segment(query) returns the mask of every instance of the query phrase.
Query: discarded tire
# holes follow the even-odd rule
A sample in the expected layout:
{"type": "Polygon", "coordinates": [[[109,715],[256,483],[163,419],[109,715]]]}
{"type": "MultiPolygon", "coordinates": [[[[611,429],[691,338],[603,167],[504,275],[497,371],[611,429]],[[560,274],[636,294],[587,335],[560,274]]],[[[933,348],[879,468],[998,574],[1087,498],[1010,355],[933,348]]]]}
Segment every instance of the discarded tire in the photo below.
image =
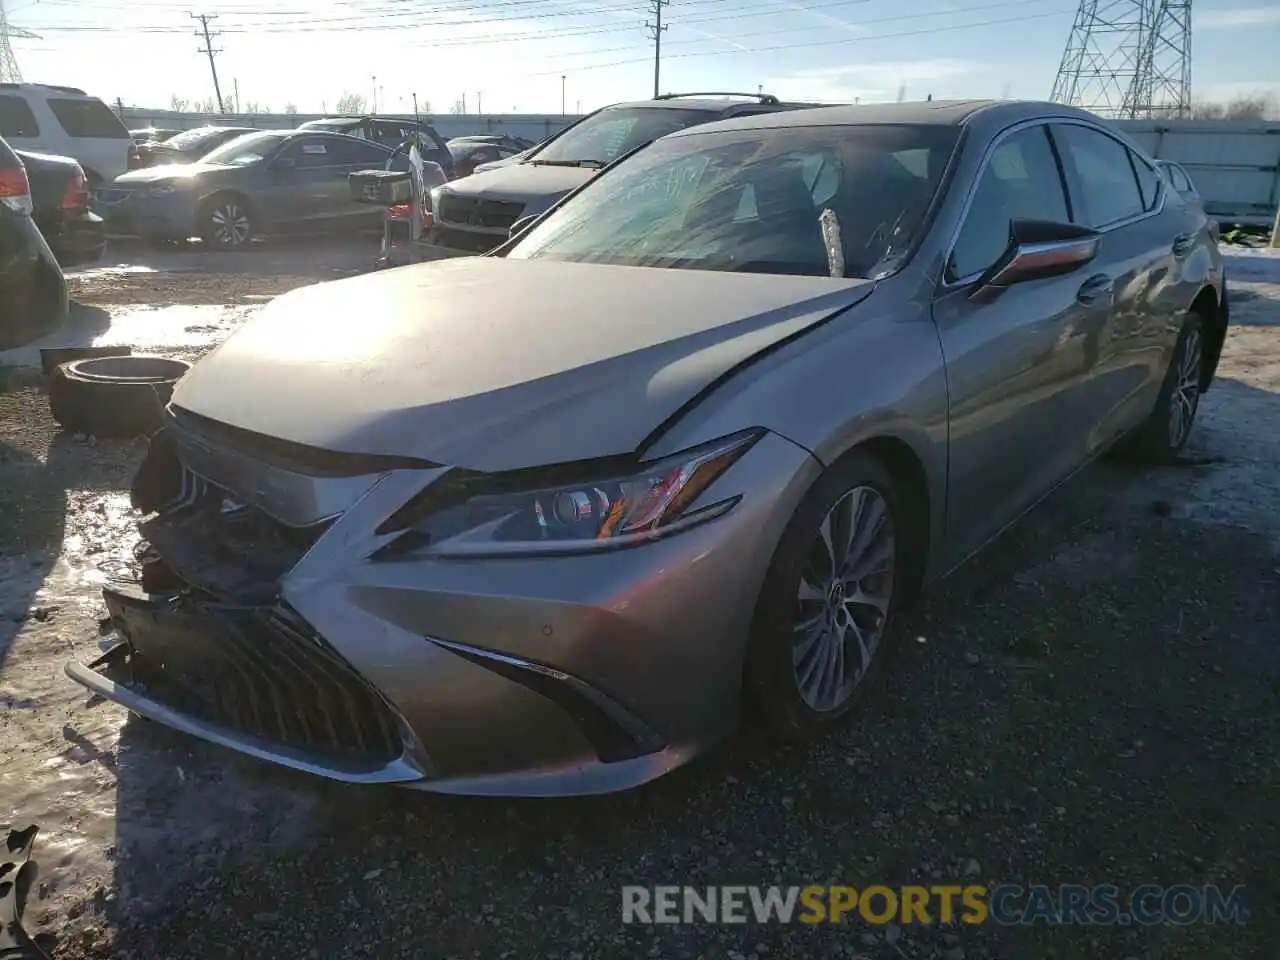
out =
{"type": "Polygon", "coordinates": [[[59,365],[50,376],[49,391],[50,410],[54,420],[67,430],[102,437],[125,437],[149,434],[161,425],[163,408],[170,398],[174,385],[191,367],[183,361],[151,356],[125,356],[76,360],[59,365]]]}

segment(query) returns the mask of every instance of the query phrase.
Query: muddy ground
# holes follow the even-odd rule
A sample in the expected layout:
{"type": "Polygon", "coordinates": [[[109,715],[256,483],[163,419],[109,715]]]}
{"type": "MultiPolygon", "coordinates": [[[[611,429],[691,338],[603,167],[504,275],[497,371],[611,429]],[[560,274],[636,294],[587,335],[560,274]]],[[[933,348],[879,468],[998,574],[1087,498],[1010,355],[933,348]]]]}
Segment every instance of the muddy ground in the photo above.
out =
{"type": "MultiPolygon", "coordinates": [[[[142,446],[69,437],[55,431],[38,385],[11,374],[0,396],[0,821],[40,823],[41,880],[27,918],[59,958],[290,957],[642,957],[1089,958],[1257,958],[1273,956],[1280,932],[1280,438],[1280,275],[1263,258],[1232,262],[1234,322],[1217,384],[1206,398],[1185,466],[1138,474],[1107,462],[1088,470],[984,556],[932,592],[908,625],[884,689],[848,724],[815,748],[775,750],[743,737],[703,762],[629,795],[577,801],[477,801],[333,785],[270,768],[133,718],[111,704],[92,703],[60,673],[63,659],[94,657],[98,641],[98,582],[128,564],[132,540],[125,488],[142,446]],[[983,882],[1245,885],[1253,912],[1247,926],[912,929],[739,927],[635,928],[618,921],[622,884],[983,882]]],[[[279,249],[234,274],[228,257],[122,252],[127,269],[87,272],[74,287],[98,340],[121,330],[173,355],[197,355],[251,313],[263,296],[364,264],[353,252],[279,249]],[[209,306],[207,315],[143,309],[175,302],[209,306]]]]}

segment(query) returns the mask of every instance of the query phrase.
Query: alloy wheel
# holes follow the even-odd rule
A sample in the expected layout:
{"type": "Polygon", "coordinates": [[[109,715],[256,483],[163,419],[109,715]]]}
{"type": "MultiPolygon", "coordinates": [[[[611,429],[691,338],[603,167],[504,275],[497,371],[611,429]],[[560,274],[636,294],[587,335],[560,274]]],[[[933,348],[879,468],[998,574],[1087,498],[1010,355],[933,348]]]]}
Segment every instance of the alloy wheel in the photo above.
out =
{"type": "Polygon", "coordinates": [[[1198,330],[1190,329],[1184,338],[1180,352],[1176,360],[1176,377],[1170,403],[1168,430],[1168,441],[1171,448],[1177,449],[1186,439],[1190,431],[1199,402],[1202,365],[1201,337],[1198,330]]]}
{"type": "Polygon", "coordinates": [[[881,641],[891,605],[894,580],[895,535],[888,503],[873,486],[857,486],[845,493],[828,512],[820,526],[797,591],[797,611],[792,630],[792,660],[797,689],[805,703],[816,712],[830,712],[843,707],[866,674],[881,641]]]}
{"type": "Polygon", "coordinates": [[[244,245],[250,237],[251,225],[247,212],[236,203],[228,202],[215,207],[210,216],[211,231],[214,239],[220,246],[237,247],[244,245]]]}

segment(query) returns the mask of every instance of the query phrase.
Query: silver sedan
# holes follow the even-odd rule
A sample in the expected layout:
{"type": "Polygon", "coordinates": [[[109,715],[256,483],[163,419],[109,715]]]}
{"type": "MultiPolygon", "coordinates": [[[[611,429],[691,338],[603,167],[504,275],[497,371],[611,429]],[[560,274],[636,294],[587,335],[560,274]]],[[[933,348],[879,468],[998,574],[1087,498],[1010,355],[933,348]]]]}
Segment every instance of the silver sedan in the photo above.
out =
{"type": "Polygon", "coordinates": [[[1044,103],[932,103],[793,111],[716,123],[668,136],[623,160],[532,222],[517,223],[511,241],[491,255],[415,265],[284,294],[182,380],[135,483],[134,500],[145,511],[139,582],[105,591],[120,643],[96,665],[68,664],[71,678],[142,715],[248,754],[336,779],[473,794],[562,795],[622,790],[661,775],[731,734],[748,705],[785,738],[823,732],[855,706],[893,637],[895,616],[927,583],[959,565],[1084,464],[1112,449],[1156,463],[1177,455],[1215,370],[1228,323],[1222,262],[1202,210],[1183,201],[1137,145],[1087,112],[1044,103]]]}

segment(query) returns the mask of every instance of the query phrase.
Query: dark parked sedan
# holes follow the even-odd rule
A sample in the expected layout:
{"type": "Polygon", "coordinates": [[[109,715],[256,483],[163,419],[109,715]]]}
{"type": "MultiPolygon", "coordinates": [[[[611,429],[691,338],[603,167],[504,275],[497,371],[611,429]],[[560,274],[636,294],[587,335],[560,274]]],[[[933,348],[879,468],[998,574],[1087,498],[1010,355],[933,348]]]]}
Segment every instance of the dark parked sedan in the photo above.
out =
{"type": "Polygon", "coordinates": [[[535,144],[522,138],[496,135],[478,135],[454,138],[448,141],[448,148],[453,158],[456,177],[464,177],[474,172],[479,165],[510,158],[531,149],[535,144]]]}
{"type": "Polygon", "coordinates": [[[76,160],[66,157],[15,151],[26,169],[33,206],[33,219],[61,265],[65,267],[97,261],[102,257],[106,241],[104,220],[89,209],[90,198],[85,172],[76,160]]]}
{"type": "Polygon", "coordinates": [[[228,249],[245,247],[260,233],[334,226],[381,227],[382,210],[351,201],[347,177],[353,171],[384,168],[392,154],[386,147],[342,134],[297,130],[257,132],[226,143],[194,164],[156,167],[126,173],[98,192],[97,203],[113,233],[135,234],[149,240],[183,240],[196,234],[213,247],[228,249]]]}
{"type": "Polygon", "coordinates": [[[138,146],[139,164],[142,168],[172,164],[185,164],[197,161],[221,145],[246,134],[257,132],[253,127],[204,126],[181,132],[165,140],[143,143],[138,146]]]}
{"type": "Polygon", "coordinates": [[[65,321],[68,307],[66,283],[56,259],[32,218],[33,205],[26,170],[16,153],[0,137],[0,349],[21,345],[54,330],[65,321]]]}

